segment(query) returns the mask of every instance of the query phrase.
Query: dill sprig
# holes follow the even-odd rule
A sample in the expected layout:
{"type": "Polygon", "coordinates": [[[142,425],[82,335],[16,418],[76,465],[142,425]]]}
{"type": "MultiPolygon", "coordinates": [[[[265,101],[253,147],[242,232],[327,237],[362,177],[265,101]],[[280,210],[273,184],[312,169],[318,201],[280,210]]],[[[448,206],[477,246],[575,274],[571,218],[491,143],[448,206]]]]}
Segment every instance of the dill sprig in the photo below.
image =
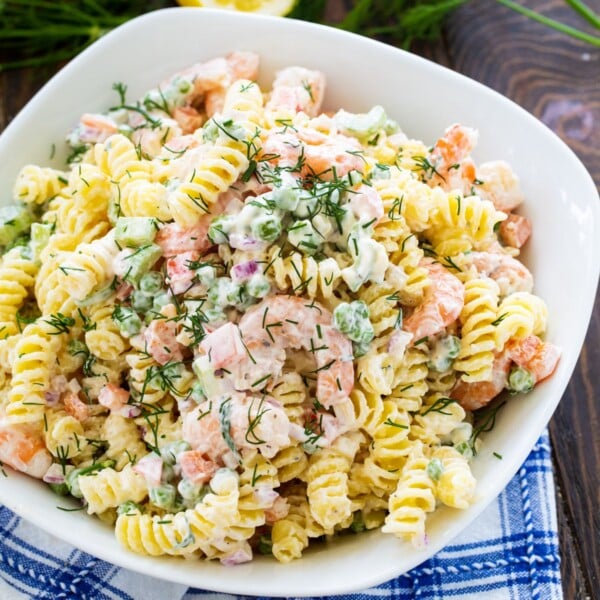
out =
{"type": "Polygon", "coordinates": [[[0,71],[17,68],[53,65],[70,59],[112,29],[145,12],[171,4],[170,2],[131,0],[81,0],[77,2],[70,0],[56,2],[49,0],[3,0],[0,4],[0,46],[2,53],[0,60],[0,71]]]}

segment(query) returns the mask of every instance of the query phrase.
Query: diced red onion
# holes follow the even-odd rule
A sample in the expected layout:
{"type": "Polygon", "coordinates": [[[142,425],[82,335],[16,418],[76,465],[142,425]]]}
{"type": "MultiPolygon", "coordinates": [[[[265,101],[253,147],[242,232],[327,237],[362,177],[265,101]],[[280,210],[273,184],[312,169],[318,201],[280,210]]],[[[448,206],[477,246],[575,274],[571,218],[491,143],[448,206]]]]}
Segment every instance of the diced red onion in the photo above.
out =
{"type": "Polygon", "coordinates": [[[50,390],[45,392],[44,397],[47,405],[50,406],[56,406],[60,400],[61,394],[60,392],[50,390]]]}
{"type": "Polygon", "coordinates": [[[229,237],[229,245],[233,248],[244,250],[249,250],[258,248],[260,245],[259,241],[251,237],[244,234],[232,233],[229,237]]]}
{"type": "Polygon", "coordinates": [[[125,418],[134,418],[138,417],[141,413],[140,407],[131,405],[124,405],[118,413],[125,418]]]}
{"type": "Polygon", "coordinates": [[[61,465],[57,463],[53,463],[48,469],[42,478],[43,482],[54,484],[61,484],[65,482],[65,479],[61,465]]]}
{"type": "Polygon", "coordinates": [[[248,544],[248,546],[237,550],[228,555],[225,556],[220,559],[221,564],[227,566],[231,566],[248,562],[252,560],[252,551],[248,544]]]}
{"type": "Polygon", "coordinates": [[[239,283],[243,283],[249,279],[258,272],[258,264],[256,260],[251,260],[233,266],[231,270],[231,277],[234,282],[239,283]]]}

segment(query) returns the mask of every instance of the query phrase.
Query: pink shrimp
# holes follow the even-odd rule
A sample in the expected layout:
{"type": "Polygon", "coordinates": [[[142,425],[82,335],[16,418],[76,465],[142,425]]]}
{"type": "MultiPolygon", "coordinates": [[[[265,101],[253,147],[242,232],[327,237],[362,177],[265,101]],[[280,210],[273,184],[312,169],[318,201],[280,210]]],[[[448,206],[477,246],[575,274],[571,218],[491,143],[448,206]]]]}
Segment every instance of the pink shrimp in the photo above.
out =
{"type": "Polygon", "coordinates": [[[351,209],[355,216],[363,222],[369,223],[375,225],[379,222],[384,215],[384,207],[382,199],[373,187],[362,184],[358,188],[355,193],[351,195],[349,204],[351,209]]]}
{"type": "Polygon", "coordinates": [[[166,280],[173,294],[181,294],[189,290],[193,283],[195,275],[195,271],[190,268],[190,264],[196,262],[200,257],[199,251],[187,251],[167,259],[166,264],[167,277],[166,280]]]}
{"type": "Polygon", "coordinates": [[[187,106],[177,107],[173,110],[173,118],[181,128],[181,131],[184,136],[192,133],[202,126],[206,119],[203,115],[191,107],[187,106]]]}
{"type": "Polygon", "coordinates": [[[537,336],[531,335],[518,340],[512,340],[508,342],[506,349],[507,354],[516,364],[529,372],[533,376],[535,383],[547,378],[555,371],[561,355],[560,349],[554,345],[548,342],[544,342],[537,336]]]}
{"type": "Polygon", "coordinates": [[[182,452],[178,457],[178,464],[180,465],[183,477],[196,484],[204,484],[209,482],[219,467],[216,463],[201,452],[194,450],[182,452]]]}
{"type": "Polygon", "coordinates": [[[282,448],[290,445],[290,422],[282,407],[272,397],[233,392],[225,398],[215,401],[207,401],[193,409],[184,416],[182,429],[183,439],[191,445],[193,450],[205,455],[207,459],[219,465],[237,466],[237,449],[258,449],[266,458],[272,458],[282,448]]]}
{"type": "Polygon", "coordinates": [[[321,72],[307,69],[302,67],[289,67],[278,72],[273,83],[272,93],[267,105],[268,110],[286,109],[296,112],[302,112],[314,117],[320,112],[325,90],[325,77],[321,72]]]}
{"type": "Polygon", "coordinates": [[[322,179],[331,179],[334,175],[341,177],[354,170],[364,172],[365,162],[357,152],[361,149],[358,143],[355,139],[340,135],[334,138],[328,137],[318,132],[313,132],[314,136],[310,138],[311,143],[305,143],[295,135],[289,133],[273,132],[264,140],[262,150],[262,157],[270,162],[279,166],[296,167],[299,176],[308,176],[317,174],[322,179]]]}
{"type": "Polygon", "coordinates": [[[515,248],[519,248],[523,247],[530,237],[532,230],[531,223],[526,217],[510,213],[506,219],[500,223],[499,230],[499,236],[504,244],[515,248]]]}
{"type": "Polygon", "coordinates": [[[462,283],[443,266],[429,259],[424,259],[420,264],[428,270],[431,282],[425,293],[423,301],[404,322],[403,329],[413,335],[413,341],[438,334],[457,319],[464,305],[464,288],[462,283]]]}
{"type": "Polygon", "coordinates": [[[177,314],[174,305],[170,304],[161,309],[161,315],[165,318],[158,318],[153,320],[144,332],[144,336],[147,350],[159,364],[164,365],[172,361],[181,361],[183,358],[183,346],[177,341],[178,325],[174,318],[177,314]]]}
{"type": "Polygon", "coordinates": [[[491,381],[471,382],[465,382],[460,380],[450,392],[450,397],[458,401],[465,410],[473,411],[485,406],[495,398],[506,386],[511,364],[511,358],[505,351],[496,356],[493,365],[491,381]]]}
{"type": "Polygon", "coordinates": [[[37,479],[41,479],[52,464],[52,458],[46,447],[42,436],[34,426],[17,424],[6,424],[0,418],[0,462],[37,479]]]}
{"type": "Polygon", "coordinates": [[[240,321],[239,328],[246,347],[252,352],[252,347],[256,351],[257,357],[247,355],[242,363],[251,372],[243,374],[250,388],[253,380],[252,370],[255,366],[269,370],[273,375],[282,369],[281,351],[290,348],[296,349],[301,348],[312,353],[316,359],[317,387],[317,396],[322,405],[328,408],[347,399],[354,386],[354,376],[352,344],[347,338],[332,326],[332,314],[316,302],[308,302],[297,296],[276,295],[267,298],[247,311],[240,321]]]}
{"type": "Polygon", "coordinates": [[[75,131],[80,143],[100,143],[105,141],[112,135],[118,133],[118,127],[114,120],[105,115],[100,114],[84,113],[81,118],[78,126],[75,131]]]}
{"type": "Polygon", "coordinates": [[[256,80],[258,74],[259,56],[252,52],[233,52],[226,56],[214,59],[201,63],[197,63],[171,77],[163,86],[168,86],[180,80],[186,80],[192,83],[191,89],[184,98],[185,105],[196,109],[200,101],[204,101],[206,114],[210,117],[222,109],[224,99],[227,88],[236,81],[240,79],[256,80]]]}
{"type": "Polygon", "coordinates": [[[98,403],[104,406],[114,413],[119,413],[125,406],[129,400],[130,394],[128,391],[112,383],[107,383],[101,389],[98,396],[98,403]]]}
{"type": "Polygon", "coordinates": [[[477,188],[478,195],[483,199],[491,201],[497,209],[506,212],[512,211],[523,202],[524,198],[520,188],[519,179],[508,164],[503,161],[491,161],[480,165],[477,171],[477,178],[483,182],[477,188]]]}
{"type": "Polygon", "coordinates": [[[430,155],[430,161],[435,170],[431,174],[430,184],[441,187],[446,190],[457,189],[467,192],[476,178],[475,166],[469,156],[477,141],[477,131],[459,124],[455,124],[446,129],[442,137],[438,139],[430,155]]]}
{"type": "Polygon", "coordinates": [[[212,215],[206,215],[200,219],[196,225],[184,229],[175,223],[170,223],[163,226],[157,233],[155,239],[155,243],[161,247],[163,254],[166,258],[172,257],[187,252],[197,252],[202,253],[207,251],[213,244],[209,239],[207,234],[210,223],[214,216],[212,215]]]}
{"type": "Polygon", "coordinates": [[[89,416],[89,406],[81,400],[77,394],[73,392],[68,392],[65,396],[63,400],[66,412],[81,422],[85,421],[89,416]]]}
{"type": "Polygon", "coordinates": [[[501,295],[505,296],[518,291],[532,292],[533,286],[533,277],[530,271],[519,261],[507,254],[492,252],[473,252],[469,255],[472,260],[472,264],[480,275],[483,275],[495,280],[499,287],[501,295]]]}

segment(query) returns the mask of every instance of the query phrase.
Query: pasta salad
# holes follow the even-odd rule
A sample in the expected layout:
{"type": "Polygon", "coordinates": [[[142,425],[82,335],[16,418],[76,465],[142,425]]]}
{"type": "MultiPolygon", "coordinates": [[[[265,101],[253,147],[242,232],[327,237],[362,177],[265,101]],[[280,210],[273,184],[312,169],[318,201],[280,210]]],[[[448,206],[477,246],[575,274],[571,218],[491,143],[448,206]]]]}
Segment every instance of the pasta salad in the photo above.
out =
{"type": "Polygon", "coordinates": [[[114,84],[118,103],[103,114],[84,114],[67,138],[72,150],[66,170],[24,165],[14,185],[13,202],[0,210],[0,461],[46,483],[58,494],[78,498],[82,508],[114,526],[119,542],[138,554],[215,558],[228,565],[249,561],[257,551],[285,563],[300,557],[313,539],[379,528],[418,545],[426,543],[426,517],[441,504],[464,510],[474,501],[477,486],[468,462],[479,449],[479,434],[492,426],[505,393],[526,393],[555,370],[561,351],[545,340],[547,306],[533,291],[533,276],[517,256],[532,232],[529,220],[515,211],[523,201],[517,176],[503,160],[476,165],[471,157],[478,132],[460,124],[451,125],[431,147],[407,136],[379,105],[364,113],[322,112],[326,78],[320,72],[293,65],[278,72],[268,92],[257,85],[259,57],[251,52],[235,52],[179,71],[137,101],[128,100],[126,85],[114,84]]]}

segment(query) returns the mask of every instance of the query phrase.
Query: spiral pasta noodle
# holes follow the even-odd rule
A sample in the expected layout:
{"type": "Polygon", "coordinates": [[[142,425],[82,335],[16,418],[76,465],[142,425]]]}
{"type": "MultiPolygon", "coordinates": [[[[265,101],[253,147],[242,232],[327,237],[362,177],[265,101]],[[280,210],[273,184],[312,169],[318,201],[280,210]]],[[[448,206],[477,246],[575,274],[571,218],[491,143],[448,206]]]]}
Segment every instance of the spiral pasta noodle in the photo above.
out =
{"type": "Polygon", "coordinates": [[[465,304],[459,319],[461,323],[461,347],[457,358],[454,363],[454,369],[463,372],[462,379],[470,382],[491,380],[496,345],[496,329],[495,322],[497,318],[499,289],[497,284],[490,278],[485,279],[473,279],[465,283],[465,304]]]}
{"type": "Polygon", "coordinates": [[[87,514],[98,514],[119,506],[127,501],[139,503],[147,496],[147,487],[143,477],[134,472],[129,464],[120,471],[109,468],[103,469],[92,475],[79,477],[78,483],[87,505],[87,514]]]}
{"type": "Polygon", "coordinates": [[[435,509],[434,483],[427,473],[428,459],[423,456],[421,445],[416,445],[404,466],[396,488],[390,497],[389,504],[389,512],[382,530],[409,540],[418,545],[423,543],[425,534],[425,522],[427,515],[435,509]]]}

